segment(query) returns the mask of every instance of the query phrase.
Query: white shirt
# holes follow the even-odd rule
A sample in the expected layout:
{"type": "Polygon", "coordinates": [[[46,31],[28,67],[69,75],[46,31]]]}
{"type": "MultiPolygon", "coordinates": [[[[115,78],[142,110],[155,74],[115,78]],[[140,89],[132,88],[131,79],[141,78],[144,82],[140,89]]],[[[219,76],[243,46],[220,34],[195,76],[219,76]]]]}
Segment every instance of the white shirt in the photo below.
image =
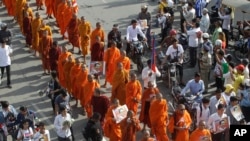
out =
{"type": "Polygon", "coordinates": [[[4,49],[3,47],[2,49],[2,43],[0,46],[0,66],[4,67],[7,66],[11,65],[10,53],[11,54],[13,52],[9,45],[5,45],[4,49]]]}
{"type": "Polygon", "coordinates": [[[199,40],[198,42],[197,32],[200,32],[201,31],[199,27],[198,28],[194,28],[190,30],[187,31],[187,35],[189,36],[188,41],[188,43],[189,47],[198,47],[198,44],[199,40]]]}
{"type": "Polygon", "coordinates": [[[64,117],[60,114],[55,117],[54,126],[56,130],[56,132],[58,136],[63,138],[68,137],[72,136],[71,135],[71,133],[70,128],[66,128],[65,130],[61,129],[63,128],[63,124],[66,120],[70,122],[72,121],[70,114],[67,113],[66,117],[64,117]]]}
{"type": "Polygon", "coordinates": [[[203,33],[207,33],[208,29],[210,25],[210,19],[208,14],[204,15],[203,15],[200,22],[200,28],[203,33]]]}
{"type": "Polygon", "coordinates": [[[47,131],[46,129],[44,134],[39,133],[41,132],[36,132],[34,135],[33,139],[35,140],[33,141],[40,141],[40,139],[43,139],[45,135],[46,136],[47,136],[48,141],[52,141],[50,139],[50,134],[48,130],[47,131]]]}
{"type": "Polygon", "coordinates": [[[217,121],[219,121],[227,117],[227,115],[223,113],[221,117],[219,116],[217,112],[213,114],[209,117],[207,125],[208,125],[208,129],[213,129],[213,123],[217,121]]]}
{"type": "MultiPolygon", "coordinates": [[[[183,48],[181,44],[177,44],[177,48],[179,49],[176,49],[172,46],[174,45],[169,46],[166,53],[166,56],[169,56],[169,54],[171,59],[175,59],[176,56],[178,56],[178,60],[180,57],[184,52],[183,48]]],[[[178,61],[183,62],[183,57],[182,60],[180,60],[178,61]]]]}
{"type": "Polygon", "coordinates": [[[244,76],[244,79],[249,79],[249,72],[248,65],[247,65],[244,70],[243,72],[244,76]]]}
{"type": "Polygon", "coordinates": [[[161,75],[161,73],[159,71],[157,67],[156,68],[156,72],[155,72],[147,66],[148,67],[145,67],[142,71],[142,79],[144,82],[143,81],[144,85],[144,88],[148,88],[148,82],[150,81],[152,82],[154,87],[158,86],[157,85],[156,82],[156,77],[160,77],[161,75]],[[149,75],[152,71],[152,75],[150,77],[149,75]]]}
{"type": "Polygon", "coordinates": [[[136,28],[132,28],[134,27],[131,25],[130,26],[129,25],[127,29],[127,33],[126,37],[128,41],[138,41],[137,34],[140,34],[143,38],[147,38],[146,37],[139,26],[136,26],[136,28]]]}
{"type": "Polygon", "coordinates": [[[31,127],[28,127],[30,128],[25,130],[21,129],[20,129],[18,133],[17,138],[21,138],[23,135],[23,140],[21,141],[33,141],[31,137],[33,135],[33,131],[31,127]]]}
{"type": "Polygon", "coordinates": [[[222,15],[219,11],[218,13],[220,18],[223,20],[222,29],[230,30],[231,20],[231,15],[222,15]]]}
{"type": "Polygon", "coordinates": [[[197,121],[196,125],[198,125],[201,120],[207,121],[206,122],[207,124],[210,115],[210,111],[209,107],[205,108],[203,104],[201,103],[202,112],[201,114],[200,104],[196,107],[197,111],[196,115],[197,117],[197,121]]]}
{"type": "Polygon", "coordinates": [[[158,21],[160,25],[163,25],[161,26],[163,30],[164,27],[165,29],[165,24],[168,16],[169,17],[172,16],[168,13],[165,13],[164,15],[158,18],[158,21]]]}
{"type": "Polygon", "coordinates": [[[189,10],[185,13],[183,10],[183,15],[186,20],[188,23],[192,23],[192,21],[195,17],[195,9],[193,8],[189,10]]]}
{"type": "Polygon", "coordinates": [[[16,118],[18,114],[15,108],[11,105],[10,104],[8,108],[10,110],[8,111],[7,109],[7,111],[3,109],[3,111],[2,111],[5,118],[7,116],[9,112],[13,113],[16,118]]]}
{"type": "Polygon", "coordinates": [[[225,101],[227,106],[229,105],[230,101],[230,97],[232,96],[236,96],[235,92],[231,92],[230,95],[225,94],[225,92],[223,92],[222,95],[225,101]]]}

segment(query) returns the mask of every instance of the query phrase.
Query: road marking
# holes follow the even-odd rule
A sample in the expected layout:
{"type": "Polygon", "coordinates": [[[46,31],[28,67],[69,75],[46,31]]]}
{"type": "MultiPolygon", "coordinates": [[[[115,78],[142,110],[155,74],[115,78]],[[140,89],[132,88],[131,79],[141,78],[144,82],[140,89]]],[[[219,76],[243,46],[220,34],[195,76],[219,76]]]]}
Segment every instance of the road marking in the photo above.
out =
{"type": "Polygon", "coordinates": [[[106,0],[102,0],[103,3],[107,3],[106,0]]]}

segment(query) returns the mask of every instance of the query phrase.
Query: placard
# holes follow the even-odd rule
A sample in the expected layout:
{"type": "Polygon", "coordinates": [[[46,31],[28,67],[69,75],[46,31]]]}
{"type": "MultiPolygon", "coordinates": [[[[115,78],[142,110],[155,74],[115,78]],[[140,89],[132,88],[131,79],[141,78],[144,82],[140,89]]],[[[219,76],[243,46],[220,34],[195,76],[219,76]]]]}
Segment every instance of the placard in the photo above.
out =
{"type": "Polygon", "coordinates": [[[115,109],[112,111],[115,119],[116,119],[116,123],[120,123],[121,121],[127,117],[127,115],[128,109],[126,105],[122,105],[124,106],[120,106],[115,109]]]}
{"type": "Polygon", "coordinates": [[[104,75],[105,73],[105,63],[102,61],[90,61],[89,70],[90,70],[90,74],[95,75],[104,75]]]}
{"type": "Polygon", "coordinates": [[[145,29],[149,28],[148,27],[147,24],[147,20],[145,19],[143,20],[139,20],[139,23],[142,30],[145,29]]]}
{"type": "Polygon", "coordinates": [[[229,117],[226,117],[220,120],[215,121],[213,124],[213,129],[215,134],[218,133],[222,132],[229,128],[230,124],[230,122],[229,117]]]}
{"type": "Polygon", "coordinates": [[[230,108],[231,113],[236,120],[239,121],[245,118],[244,117],[244,116],[240,107],[239,104],[236,105],[230,108]]]}

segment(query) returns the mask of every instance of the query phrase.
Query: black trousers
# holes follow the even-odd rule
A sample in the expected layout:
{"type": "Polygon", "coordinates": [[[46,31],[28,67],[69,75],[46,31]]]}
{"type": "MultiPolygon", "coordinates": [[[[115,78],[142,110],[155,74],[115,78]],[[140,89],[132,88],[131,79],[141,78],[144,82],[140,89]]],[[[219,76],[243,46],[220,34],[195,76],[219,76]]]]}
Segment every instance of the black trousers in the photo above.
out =
{"type": "Polygon", "coordinates": [[[10,74],[11,76],[10,71],[10,65],[6,66],[2,66],[0,67],[1,69],[1,80],[3,77],[5,68],[6,68],[7,80],[7,85],[11,85],[11,78],[10,74]]]}
{"type": "Polygon", "coordinates": [[[225,141],[225,133],[223,132],[221,133],[214,134],[210,135],[212,136],[212,141],[225,141]]]}
{"type": "Polygon", "coordinates": [[[217,89],[222,89],[220,90],[224,91],[224,82],[222,78],[216,77],[215,81],[217,89]]]}
{"type": "Polygon", "coordinates": [[[224,35],[225,33],[226,43],[226,47],[228,47],[229,35],[229,30],[225,29],[223,29],[224,35]]]}
{"type": "Polygon", "coordinates": [[[182,80],[183,78],[183,64],[179,64],[181,65],[176,65],[176,67],[179,71],[180,81],[184,81],[182,80]]]}
{"type": "Polygon", "coordinates": [[[246,121],[246,122],[250,122],[250,107],[246,107],[242,106],[241,109],[246,121]]]}
{"type": "Polygon", "coordinates": [[[194,67],[195,67],[197,59],[197,47],[189,47],[190,59],[190,65],[194,67]]]}

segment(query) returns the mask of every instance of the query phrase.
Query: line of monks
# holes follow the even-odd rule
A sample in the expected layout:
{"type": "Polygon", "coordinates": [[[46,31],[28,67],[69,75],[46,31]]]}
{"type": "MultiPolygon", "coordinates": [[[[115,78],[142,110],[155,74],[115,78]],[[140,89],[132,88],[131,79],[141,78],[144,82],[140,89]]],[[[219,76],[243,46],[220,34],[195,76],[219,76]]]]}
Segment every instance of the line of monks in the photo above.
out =
{"type": "MultiPolygon", "coordinates": [[[[45,71],[57,70],[58,74],[60,85],[66,89],[76,100],[76,105],[78,105],[78,100],[86,113],[88,118],[92,117],[92,113],[96,111],[93,107],[92,99],[96,89],[102,87],[88,69],[85,59],[85,57],[91,50],[91,61],[105,61],[105,82],[102,86],[105,88],[108,82],[112,87],[111,96],[110,100],[112,103],[101,116],[105,117],[103,123],[104,134],[112,141],[136,141],[136,133],[142,129],[145,131],[141,141],[152,141],[156,139],[159,141],[168,141],[167,129],[171,133],[178,129],[175,141],[189,141],[192,137],[192,141],[198,141],[198,135],[207,134],[206,129],[196,129],[189,139],[189,133],[188,128],[192,121],[184,105],[179,105],[178,109],[175,117],[168,117],[168,106],[167,102],[157,88],[153,87],[152,81],[148,83],[149,88],[143,90],[140,82],[135,73],[130,73],[130,60],[126,55],[126,51],[120,51],[116,46],[116,42],[112,42],[109,48],[104,51],[104,42],[105,34],[99,22],[96,23],[96,28],[92,31],[90,22],[86,21],[85,17],[77,18],[78,7],[75,0],[70,1],[62,0],[36,0],[37,10],[43,9],[44,3],[46,7],[47,18],[52,18],[52,14],[56,19],[57,25],[63,38],[68,38],[73,47],[78,47],[84,58],[84,60],[77,58],[68,50],[66,46],[62,46],[61,51],[50,52],[56,44],[53,43],[53,39],[51,27],[47,24],[46,20],[43,20],[38,12],[35,13],[35,17],[33,17],[33,12],[26,0],[3,0],[9,15],[14,17],[20,26],[20,30],[26,38],[26,45],[37,53],[41,55],[42,64],[45,71]],[[119,123],[116,122],[112,111],[119,106],[126,104],[129,110],[127,117],[119,123]],[[151,129],[151,133],[155,138],[150,137],[150,133],[146,130],[146,125],[151,129]],[[139,119],[136,117],[140,104],[141,108],[139,119]],[[180,126],[186,128],[180,128],[174,123],[177,119],[180,126]],[[55,52],[57,52],[57,57],[51,59],[55,52]],[[143,128],[140,127],[139,122],[144,124],[143,128]]],[[[97,105],[101,107],[105,105],[97,105]]]]}

